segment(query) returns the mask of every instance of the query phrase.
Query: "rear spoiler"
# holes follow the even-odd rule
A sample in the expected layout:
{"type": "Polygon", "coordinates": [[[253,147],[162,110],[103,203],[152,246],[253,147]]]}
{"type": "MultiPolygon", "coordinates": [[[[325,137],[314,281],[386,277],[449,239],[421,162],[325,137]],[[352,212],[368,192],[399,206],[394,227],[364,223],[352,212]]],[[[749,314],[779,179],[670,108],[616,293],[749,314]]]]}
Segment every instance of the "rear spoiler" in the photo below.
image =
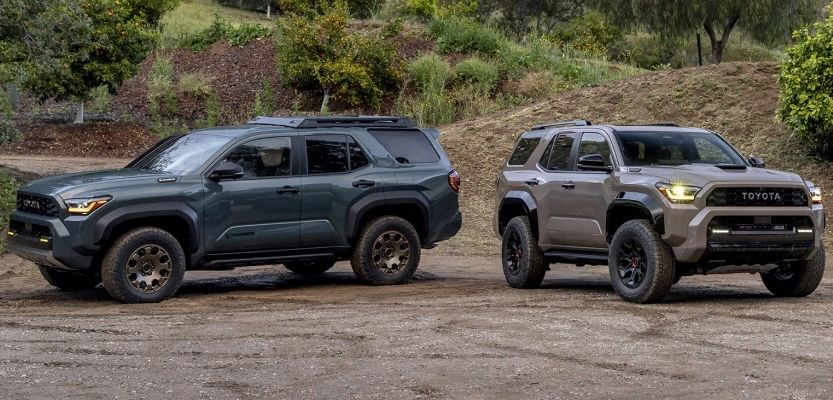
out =
{"type": "Polygon", "coordinates": [[[438,129],[434,128],[422,128],[421,130],[425,133],[429,134],[430,135],[436,140],[438,140],[441,134],[441,133],[438,129]]]}

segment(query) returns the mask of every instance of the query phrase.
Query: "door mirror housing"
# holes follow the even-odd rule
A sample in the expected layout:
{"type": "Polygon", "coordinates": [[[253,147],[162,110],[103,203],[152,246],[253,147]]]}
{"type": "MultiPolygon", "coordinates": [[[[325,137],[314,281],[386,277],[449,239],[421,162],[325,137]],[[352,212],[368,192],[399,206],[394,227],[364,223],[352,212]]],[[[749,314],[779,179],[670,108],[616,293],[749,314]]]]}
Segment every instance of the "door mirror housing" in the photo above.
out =
{"type": "Polygon", "coordinates": [[[227,180],[232,180],[242,178],[244,175],[244,171],[242,167],[238,164],[233,162],[228,161],[224,161],[209,175],[209,179],[216,181],[227,180]]]}
{"type": "Polygon", "coordinates": [[[760,168],[764,168],[765,166],[765,161],[761,159],[754,156],[750,156],[748,160],[749,164],[753,167],[760,168]]]}
{"type": "Polygon", "coordinates": [[[591,154],[589,155],[585,155],[579,158],[578,162],[577,167],[580,170],[596,171],[611,172],[613,167],[605,165],[605,161],[604,157],[600,154],[591,154]]]}

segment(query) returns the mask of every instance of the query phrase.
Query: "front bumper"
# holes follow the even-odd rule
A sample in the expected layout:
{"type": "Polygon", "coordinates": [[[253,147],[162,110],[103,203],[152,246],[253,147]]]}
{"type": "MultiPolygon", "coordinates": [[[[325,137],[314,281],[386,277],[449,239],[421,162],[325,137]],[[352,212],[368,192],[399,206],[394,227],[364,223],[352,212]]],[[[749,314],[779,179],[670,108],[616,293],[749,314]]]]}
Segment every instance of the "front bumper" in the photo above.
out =
{"type": "Polygon", "coordinates": [[[16,211],[11,215],[10,220],[9,234],[7,234],[7,248],[11,253],[40,265],[58,269],[77,271],[85,271],[91,269],[94,261],[91,253],[84,254],[73,246],[70,232],[60,219],[16,211]]]}
{"type": "Polygon", "coordinates": [[[772,264],[782,261],[808,259],[813,257],[822,246],[821,238],[825,228],[825,218],[823,208],[817,205],[812,208],[796,207],[763,208],[753,207],[711,207],[700,210],[693,206],[674,206],[667,209],[664,214],[665,228],[663,239],[672,247],[677,261],[694,263],[711,262],[736,265],[753,264],[772,264]],[[776,221],[807,221],[801,230],[795,227],[786,231],[748,231],[726,226],[726,233],[716,236],[713,231],[715,226],[712,222],[734,219],[743,220],[753,220],[757,217],[776,221]]]}

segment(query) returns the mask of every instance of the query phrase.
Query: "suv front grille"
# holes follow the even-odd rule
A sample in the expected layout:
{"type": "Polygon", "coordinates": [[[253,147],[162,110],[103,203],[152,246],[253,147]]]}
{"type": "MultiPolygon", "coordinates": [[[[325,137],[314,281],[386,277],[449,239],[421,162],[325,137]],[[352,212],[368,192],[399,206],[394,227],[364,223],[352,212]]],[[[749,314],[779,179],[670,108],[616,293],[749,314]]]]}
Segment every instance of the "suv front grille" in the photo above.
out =
{"type": "Polygon", "coordinates": [[[809,200],[806,191],[800,188],[749,187],[726,187],[714,189],[709,195],[707,199],[707,206],[735,207],[809,207],[809,200]]]}
{"type": "Polygon", "coordinates": [[[56,217],[58,214],[58,208],[56,202],[51,198],[25,194],[22,193],[18,193],[17,198],[17,210],[23,212],[56,217]]]}

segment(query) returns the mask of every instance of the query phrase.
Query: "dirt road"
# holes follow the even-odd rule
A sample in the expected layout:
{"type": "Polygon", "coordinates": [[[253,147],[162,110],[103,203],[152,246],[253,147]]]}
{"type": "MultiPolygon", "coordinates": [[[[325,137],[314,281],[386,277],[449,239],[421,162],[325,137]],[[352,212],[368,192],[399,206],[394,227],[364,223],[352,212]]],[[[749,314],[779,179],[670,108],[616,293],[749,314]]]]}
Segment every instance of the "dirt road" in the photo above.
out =
{"type": "Polygon", "coordinates": [[[112,302],[101,288],[71,294],[48,287],[31,264],[9,254],[0,257],[0,399],[76,398],[93,399],[133,398],[216,399],[259,398],[357,398],[361,399],[470,398],[502,399],[511,398],[683,398],[798,399],[833,398],[833,271],[829,271],[818,291],[806,299],[777,299],[770,296],[756,275],[733,275],[683,278],[665,303],[643,306],[624,303],[612,291],[605,268],[554,266],[540,290],[514,290],[506,287],[497,257],[465,257],[443,254],[443,246],[426,252],[415,281],[395,287],[370,287],[358,284],[346,263],[317,278],[298,278],[279,266],[188,274],[178,297],[160,304],[123,305],[112,302]]]}

